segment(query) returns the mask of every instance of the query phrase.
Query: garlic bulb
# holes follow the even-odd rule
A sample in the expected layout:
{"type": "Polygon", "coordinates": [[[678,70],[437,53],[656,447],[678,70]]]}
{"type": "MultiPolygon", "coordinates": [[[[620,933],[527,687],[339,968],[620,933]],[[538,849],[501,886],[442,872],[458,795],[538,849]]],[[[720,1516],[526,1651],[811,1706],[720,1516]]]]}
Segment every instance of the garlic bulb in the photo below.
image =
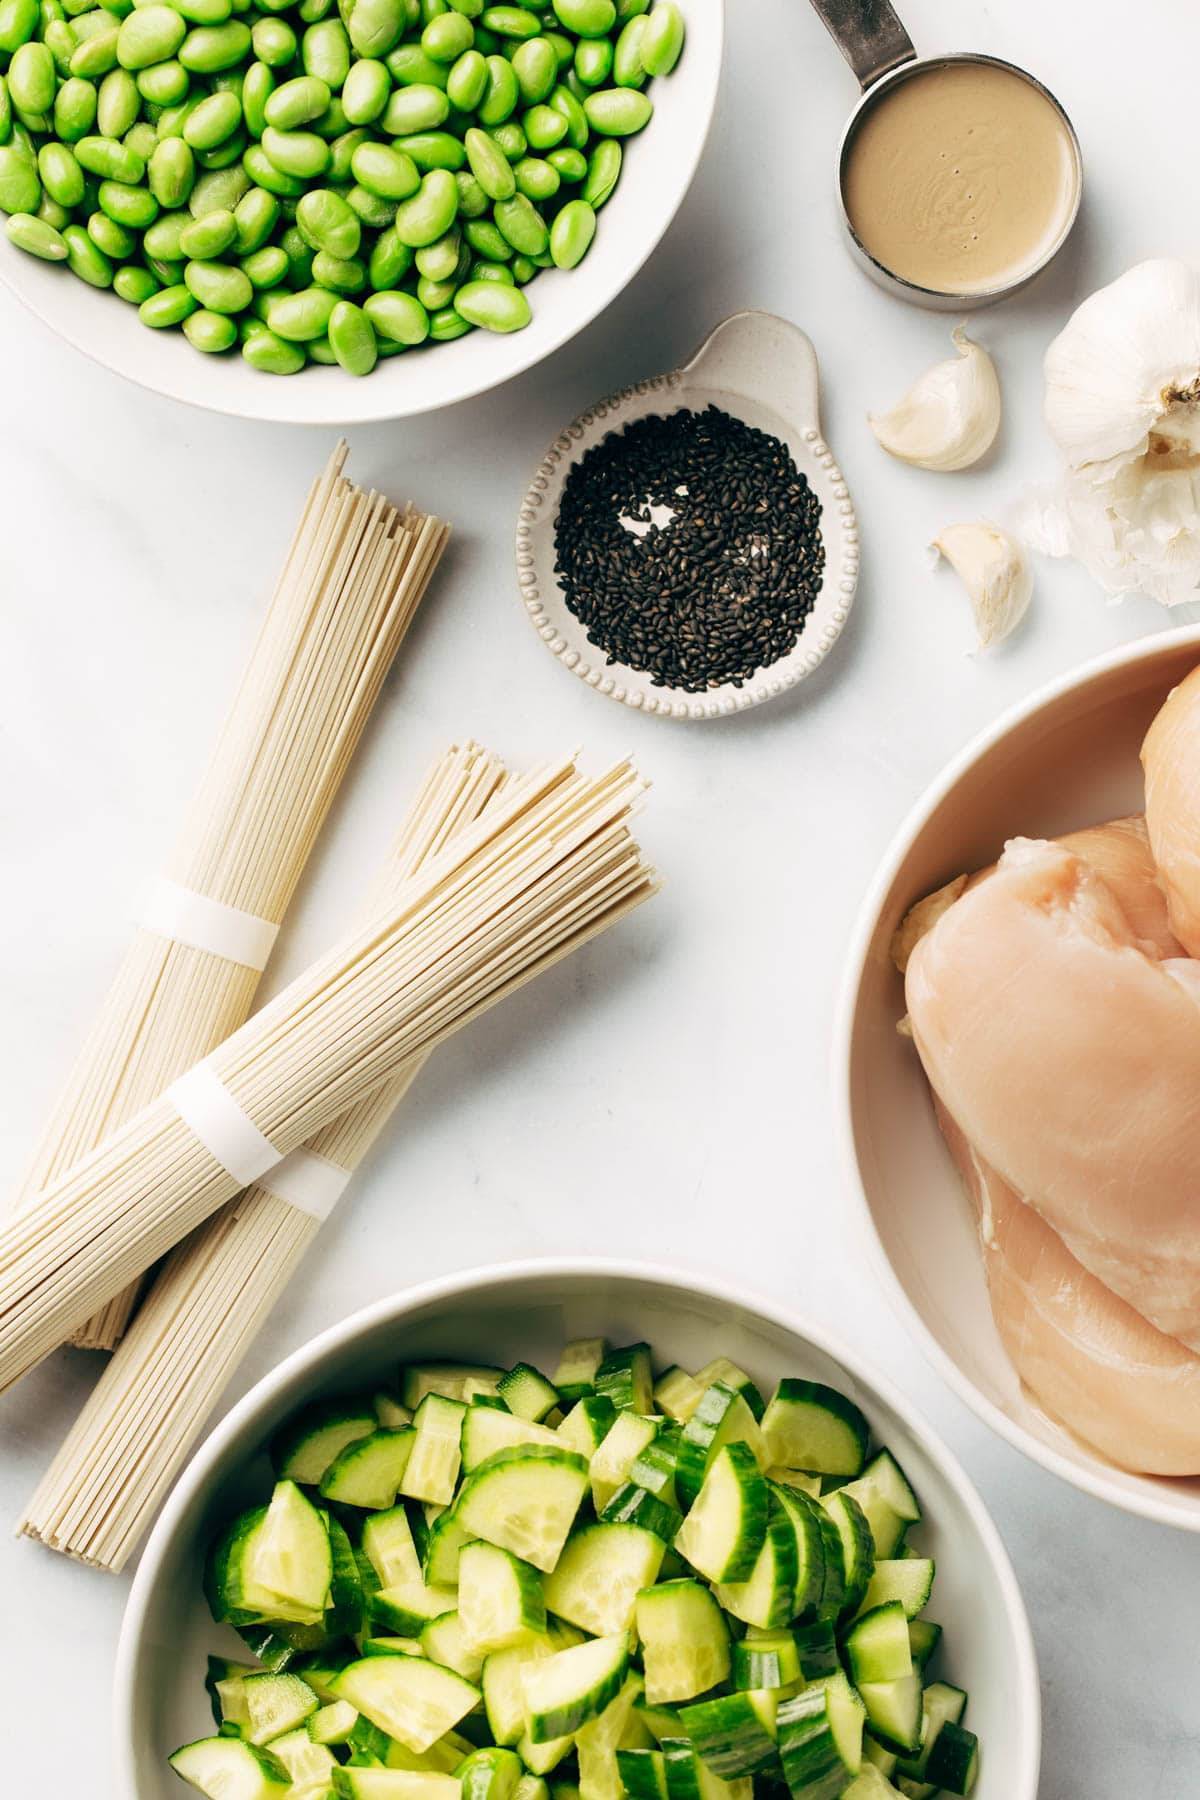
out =
{"type": "Polygon", "coordinates": [[[958,355],[928,369],[894,408],[881,418],[868,414],[868,421],[880,445],[896,458],[927,470],[948,472],[964,469],[978,461],[994,443],[1001,419],[1001,395],[995,367],[988,353],[967,337],[961,325],[951,333],[958,355]]]}
{"type": "Polygon", "coordinates": [[[1077,557],[1109,593],[1143,592],[1168,605],[1195,599],[1200,581],[1200,272],[1179,260],[1159,259],[1140,264],[1083,302],[1045,354],[1045,420],[1067,463],[1063,481],[1031,533],[1039,549],[1077,557]]]}
{"type": "Polygon", "coordinates": [[[947,560],[966,586],[973,608],[980,648],[987,648],[1001,641],[1013,630],[1027,611],[1032,595],[1032,578],[1022,549],[1012,537],[994,524],[983,521],[947,526],[933,541],[931,546],[947,560]]]}

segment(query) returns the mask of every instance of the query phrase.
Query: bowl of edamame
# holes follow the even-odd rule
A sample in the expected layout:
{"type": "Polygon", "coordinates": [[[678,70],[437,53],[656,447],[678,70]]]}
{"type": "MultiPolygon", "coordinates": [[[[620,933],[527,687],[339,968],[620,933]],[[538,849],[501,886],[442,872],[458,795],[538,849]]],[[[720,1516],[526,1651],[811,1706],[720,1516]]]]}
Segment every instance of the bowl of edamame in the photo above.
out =
{"type": "Polygon", "coordinates": [[[695,174],[715,106],[723,49],[723,0],[242,0],[0,0],[0,278],[52,330],[108,368],[169,397],[242,417],[307,424],[364,421],[417,415],[481,393],[532,367],[595,319],[638,271],[668,228],[695,174]]]}

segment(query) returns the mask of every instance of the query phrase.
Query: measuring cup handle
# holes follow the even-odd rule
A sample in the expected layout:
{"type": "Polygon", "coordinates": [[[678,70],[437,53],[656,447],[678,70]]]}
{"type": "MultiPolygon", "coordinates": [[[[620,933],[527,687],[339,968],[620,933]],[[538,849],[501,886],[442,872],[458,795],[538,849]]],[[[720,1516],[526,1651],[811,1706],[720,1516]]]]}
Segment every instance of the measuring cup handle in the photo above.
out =
{"type": "Polygon", "coordinates": [[[915,57],[915,48],[904,26],[888,0],[812,0],[813,7],[830,32],[864,90],[884,74],[915,57]]]}

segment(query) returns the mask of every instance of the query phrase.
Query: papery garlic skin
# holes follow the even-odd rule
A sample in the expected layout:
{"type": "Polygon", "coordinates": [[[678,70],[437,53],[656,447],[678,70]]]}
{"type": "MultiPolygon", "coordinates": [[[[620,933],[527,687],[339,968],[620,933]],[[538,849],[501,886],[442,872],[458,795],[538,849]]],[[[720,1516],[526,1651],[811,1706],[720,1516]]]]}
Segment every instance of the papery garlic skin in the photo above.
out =
{"type": "Polygon", "coordinates": [[[1044,418],[1068,465],[1059,492],[1049,500],[1034,542],[1051,554],[1073,553],[1109,593],[1143,592],[1168,605],[1196,599],[1200,581],[1200,272],[1175,258],[1142,263],[1084,301],[1046,352],[1044,418]]]}
{"type": "Polygon", "coordinates": [[[994,363],[986,351],[967,337],[961,324],[951,333],[958,355],[929,368],[890,412],[881,416],[868,415],[868,422],[882,447],[900,460],[930,471],[947,472],[965,469],[982,459],[995,440],[1001,421],[1001,393],[994,363]]]}
{"type": "Polygon", "coordinates": [[[944,557],[962,580],[971,601],[981,650],[999,643],[1012,632],[1028,610],[1033,590],[1032,576],[1020,544],[999,527],[985,520],[948,526],[932,541],[932,547],[944,557]]]}

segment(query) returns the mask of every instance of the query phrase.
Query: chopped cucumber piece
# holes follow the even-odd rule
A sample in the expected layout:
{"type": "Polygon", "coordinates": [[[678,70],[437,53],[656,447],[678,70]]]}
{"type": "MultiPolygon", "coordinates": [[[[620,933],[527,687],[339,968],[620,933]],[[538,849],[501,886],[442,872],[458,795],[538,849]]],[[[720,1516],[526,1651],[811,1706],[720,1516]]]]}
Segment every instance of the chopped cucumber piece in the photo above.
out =
{"type": "Polygon", "coordinates": [[[446,1508],[430,1527],[426,1538],[422,1566],[423,1579],[432,1586],[455,1586],[459,1579],[459,1559],[463,1548],[472,1540],[461,1524],[453,1508],[446,1508]]]}
{"type": "Polygon", "coordinates": [[[629,1727],[635,1701],[641,1698],[644,1689],[641,1677],[636,1674],[628,1674],[617,1694],[597,1717],[581,1727],[576,1734],[575,1743],[580,1775],[581,1800],[625,1800],[617,1759],[617,1752],[629,1727]]]}
{"type": "Polygon", "coordinates": [[[744,1370],[725,1357],[717,1357],[696,1372],[694,1379],[702,1391],[718,1381],[731,1388],[743,1397],[756,1420],[761,1421],[765,1409],[761,1391],[744,1370]]]}
{"type": "Polygon", "coordinates": [[[863,1682],[890,1682],[912,1675],[913,1669],[908,1622],[900,1602],[893,1601],[861,1614],[846,1634],[844,1646],[852,1680],[859,1686],[863,1682]]]}
{"type": "Polygon", "coordinates": [[[752,1627],[746,1637],[733,1645],[733,1677],[735,1688],[744,1691],[764,1690],[778,1693],[783,1690],[797,1691],[805,1680],[795,1636],[790,1630],[762,1631],[752,1627]]]}
{"type": "Polygon", "coordinates": [[[614,1423],[616,1415],[611,1401],[600,1396],[586,1395],[574,1404],[556,1429],[557,1438],[568,1448],[577,1452],[590,1461],[614,1423]]]}
{"type": "Polygon", "coordinates": [[[400,1390],[403,1404],[414,1413],[425,1396],[430,1393],[461,1401],[466,1383],[473,1380],[484,1391],[496,1392],[504,1371],[498,1368],[450,1362],[428,1362],[408,1365],[401,1372],[400,1390]]]}
{"type": "Polygon", "coordinates": [[[842,1800],[893,1800],[897,1792],[880,1767],[864,1760],[860,1773],[842,1793],[842,1800]]]}
{"type": "Polygon", "coordinates": [[[575,1742],[574,1736],[570,1734],[541,1743],[536,1744],[527,1732],[518,1742],[517,1751],[526,1768],[534,1775],[543,1777],[559,1765],[573,1751],[575,1742]]]}
{"type": "Polygon", "coordinates": [[[794,1634],[805,1682],[814,1682],[839,1672],[841,1668],[833,1623],[829,1621],[819,1621],[795,1630],[794,1634]]]}
{"type": "Polygon", "coordinates": [[[642,1414],[650,1413],[653,1405],[653,1385],[650,1348],[644,1342],[607,1352],[594,1374],[594,1388],[596,1393],[609,1399],[618,1411],[626,1410],[642,1414]]]}
{"type": "Polygon", "coordinates": [[[372,1723],[412,1751],[425,1751],[468,1714],[481,1698],[479,1689],[448,1669],[422,1658],[377,1656],[358,1660],[341,1673],[335,1685],[338,1697],[347,1700],[372,1723]]]}
{"type": "Polygon", "coordinates": [[[679,1510],[676,1479],[682,1439],[680,1429],[672,1424],[661,1426],[656,1435],[634,1458],[628,1469],[628,1481],[645,1489],[675,1510],[679,1510]]]}
{"type": "Polygon", "coordinates": [[[419,1640],[395,1636],[376,1636],[363,1639],[361,1647],[363,1656],[382,1655],[422,1655],[419,1640]]]}
{"type": "Polygon", "coordinates": [[[377,1512],[363,1522],[361,1541],[362,1549],[384,1588],[406,1583],[413,1583],[422,1580],[422,1566],[417,1554],[407,1511],[402,1505],[385,1511],[377,1512]]]}
{"type": "Polygon", "coordinates": [[[913,1557],[876,1563],[862,1601],[863,1610],[881,1605],[894,1600],[900,1603],[909,1619],[915,1619],[930,1599],[936,1567],[931,1559],[913,1557]]]}
{"type": "Polygon", "coordinates": [[[662,1541],[664,1548],[672,1542],[682,1522],[678,1511],[645,1488],[626,1481],[616,1492],[604,1507],[601,1518],[606,1523],[635,1525],[651,1532],[662,1541]]]}
{"type": "Polygon", "coordinates": [[[546,1609],[540,1574],[533,1566],[489,1542],[472,1542],[465,1544],[459,1555],[459,1615],[467,1642],[480,1655],[525,1644],[545,1631],[546,1609]]]}
{"type": "Polygon", "coordinates": [[[788,1470],[778,1466],[772,1466],[766,1470],[767,1477],[773,1484],[797,1490],[814,1499],[819,1498],[822,1491],[821,1477],[807,1475],[800,1471],[788,1470]]]}
{"type": "Polygon", "coordinates": [[[738,1692],[685,1706],[680,1713],[681,1722],[696,1751],[713,1772],[725,1780],[769,1771],[777,1764],[776,1721],[777,1696],[765,1690],[738,1692]]]}
{"type": "Polygon", "coordinates": [[[849,1399],[821,1383],[797,1379],[781,1379],[762,1419],[769,1463],[821,1474],[855,1477],[862,1472],[869,1438],[869,1427],[861,1411],[849,1399]]]}
{"type": "Polygon", "coordinates": [[[524,1767],[519,1756],[510,1749],[495,1746],[477,1749],[466,1758],[458,1772],[462,1800],[511,1800],[524,1774],[524,1767]]]}
{"type": "Polygon", "coordinates": [[[911,1652],[914,1664],[919,1670],[924,1670],[935,1653],[942,1637],[942,1627],[934,1622],[914,1618],[909,1624],[909,1632],[911,1652]]]}
{"type": "Polygon", "coordinates": [[[447,1505],[453,1499],[461,1465],[461,1437],[466,1408],[463,1403],[430,1391],[420,1402],[414,1414],[413,1429],[415,1433],[400,1488],[406,1497],[447,1505]]]}
{"type": "Polygon", "coordinates": [[[234,1738],[214,1737],[184,1746],[169,1758],[170,1766],[178,1775],[211,1800],[286,1800],[291,1785],[284,1765],[268,1753],[234,1738]]]}
{"type": "Polygon", "coordinates": [[[603,1337],[572,1340],[565,1347],[552,1379],[562,1401],[579,1398],[594,1390],[596,1374],[606,1355],[607,1345],[603,1337]]]}
{"type": "Polygon", "coordinates": [[[666,1547],[661,1538],[635,1524],[602,1522],[582,1527],[570,1536],[553,1572],[546,1576],[544,1585],[545,1603],[551,1612],[597,1637],[628,1630],[634,1621],[635,1603],[640,1590],[652,1587],[658,1576],[666,1547]]]}
{"type": "Polygon", "coordinates": [[[418,1636],[428,1622],[457,1609],[457,1591],[451,1588],[431,1588],[421,1581],[403,1583],[378,1591],[371,1597],[370,1610],[372,1618],[400,1637],[418,1636]]]}
{"type": "Polygon", "coordinates": [[[370,1400],[342,1398],[318,1400],[295,1414],[276,1435],[271,1445],[271,1456],[278,1478],[316,1486],[338,1454],[351,1442],[375,1432],[377,1421],[374,1406],[370,1400]]]}
{"type": "Polygon", "coordinates": [[[482,1675],[483,1657],[470,1638],[463,1625],[461,1609],[444,1613],[430,1621],[422,1629],[419,1641],[422,1652],[428,1659],[451,1669],[472,1683],[478,1684],[482,1675]]]}
{"type": "Polygon", "coordinates": [[[330,1597],[333,1563],[329,1534],[322,1516],[293,1481],[284,1479],[277,1483],[266,1514],[244,1551],[248,1559],[244,1579],[244,1601],[264,1617],[320,1624],[330,1597]]]}
{"type": "MultiPolygon", "coordinates": [[[[813,1619],[820,1612],[828,1578],[829,1545],[834,1536],[830,1522],[818,1504],[805,1492],[794,1487],[772,1485],[772,1495],[791,1523],[796,1542],[796,1568],[793,1617],[801,1622],[813,1619]]],[[[835,1548],[835,1557],[841,1557],[835,1548]]]]}
{"type": "Polygon", "coordinates": [[[500,1450],[526,1445],[561,1446],[564,1440],[559,1431],[538,1423],[519,1418],[508,1412],[476,1403],[468,1407],[462,1426],[461,1444],[463,1470],[469,1473],[500,1450]]]}
{"type": "Polygon", "coordinates": [[[725,1444],[708,1466],[699,1494],[676,1535],[675,1547],[699,1573],[714,1583],[747,1581],[762,1551],[767,1532],[770,1491],[749,1446],[739,1441],[725,1444]]]}
{"type": "Polygon", "coordinates": [[[523,1773],[514,1791],[513,1800],[550,1800],[549,1788],[544,1778],[523,1773]]]}
{"type": "Polygon", "coordinates": [[[638,1594],[635,1612],[637,1634],[642,1643],[646,1698],[650,1705],[691,1699],[706,1692],[727,1678],[731,1664],[729,1628],[718,1602],[703,1584],[687,1579],[666,1582],[638,1594]]]}
{"type": "Polygon", "coordinates": [[[871,1482],[894,1512],[907,1524],[920,1522],[923,1515],[918,1499],[902,1468],[889,1451],[883,1448],[865,1467],[862,1478],[871,1482]]]}
{"type": "Polygon", "coordinates": [[[528,1736],[533,1745],[545,1744],[573,1733],[604,1710],[620,1690],[628,1665],[628,1638],[625,1632],[588,1641],[523,1665],[521,1675],[528,1716],[528,1736]]]}
{"type": "Polygon", "coordinates": [[[765,1467],[768,1461],[761,1431],[746,1400],[739,1392],[717,1381],[707,1388],[691,1417],[682,1428],[676,1477],[680,1500],[687,1506],[694,1504],[709,1466],[723,1447],[731,1441],[748,1444],[760,1467],[765,1467]]]}
{"type": "Polygon", "coordinates": [[[666,1740],[663,1749],[669,1800],[752,1800],[753,1780],[745,1776],[728,1782],[716,1775],[696,1753],[691,1744],[684,1740],[666,1740]]]}
{"type": "Polygon", "coordinates": [[[587,1466],[581,1457],[557,1447],[532,1445],[499,1451],[471,1473],[464,1482],[455,1507],[459,1522],[471,1535],[504,1549],[546,1573],[554,1569],[587,1488],[587,1466]]]}
{"type": "Polygon", "coordinates": [[[599,1513],[629,1479],[633,1463],[654,1439],[659,1429],[659,1422],[630,1411],[617,1413],[611,1428],[590,1460],[589,1471],[594,1508],[599,1513]]]}
{"type": "Polygon", "coordinates": [[[925,1772],[931,1785],[956,1795],[966,1795],[971,1792],[978,1774],[978,1739],[974,1733],[948,1719],[943,1724],[930,1750],[925,1772]]]}
{"type": "Polygon", "coordinates": [[[485,1711],[492,1736],[498,1745],[510,1746],[518,1743],[526,1729],[526,1708],[521,1673],[525,1664],[553,1654],[556,1647],[546,1636],[527,1644],[490,1654],[485,1658],[481,1681],[485,1711]]]}
{"type": "Polygon", "coordinates": [[[379,1426],[385,1429],[396,1430],[411,1424],[412,1416],[410,1409],[403,1405],[397,1396],[386,1390],[381,1390],[372,1395],[372,1403],[379,1426]]]}
{"type": "Polygon", "coordinates": [[[343,1767],[336,1770],[334,1776],[334,1791],[340,1800],[459,1800],[459,1782],[450,1775],[431,1771],[413,1771],[363,1767],[343,1767]]]}
{"type": "Polygon", "coordinates": [[[911,1672],[902,1678],[879,1682],[859,1680],[857,1687],[874,1735],[883,1740],[888,1747],[909,1755],[920,1749],[922,1726],[922,1685],[919,1673],[911,1672]]]}
{"type": "Polygon", "coordinates": [[[498,1395],[505,1403],[510,1413],[526,1421],[541,1422],[559,1403],[558,1390],[530,1364],[518,1363],[499,1382],[498,1395]]]}
{"type": "Polygon", "coordinates": [[[863,1710],[849,1684],[842,1676],[835,1676],[780,1703],[777,1716],[778,1747],[792,1800],[835,1800],[860,1769],[862,1760],[863,1710]]]}
{"type": "Polygon", "coordinates": [[[299,1675],[260,1673],[244,1677],[241,1683],[241,1696],[244,1709],[244,1721],[241,1725],[242,1735],[251,1744],[262,1746],[304,1724],[318,1710],[319,1698],[299,1675]]]}
{"type": "Polygon", "coordinates": [[[918,1783],[925,1782],[929,1758],[941,1732],[947,1722],[960,1724],[967,1704],[967,1693],[947,1683],[935,1682],[925,1687],[922,1702],[922,1716],[920,1734],[920,1749],[914,1756],[901,1756],[896,1766],[896,1775],[918,1783]]]}
{"type": "Polygon", "coordinates": [[[307,1735],[311,1742],[318,1745],[344,1744],[348,1739],[358,1717],[356,1710],[347,1701],[335,1701],[320,1707],[308,1720],[307,1735]]]}
{"type": "Polygon", "coordinates": [[[337,1765],[336,1759],[326,1745],[313,1741],[308,1730],[297,1729],[273,1741],[269,1747],[270,1753],[287,1771],[293,1786],[293,1800],[297,1793],[303,1796],[328,1794],[332,1785],[333,1772],[337,1765]]]}
{"type": "Polygon", "coordinates": [[[785,1626],[795,1617],[799,1561],[797,1534],[788,1511],[775,1494],[771,1492],[766,1533],[763,1544],[750,1575],[744,1581],[719,1583],[715,1587],[716,1598],[724,1609],[748,1624],[766,1628],[785,1626]]]}
{"type": "Polygon", "coordinates": [[[319,1491],[323,1498],[344,1504],[382,1512],[393,1507],[417,1439],[417,1434],[410,1426],[397,1430],[379,1430],[352,1442],[338,1454],[321,1479],[319,1491]]]}
{"type": "Polygon", "coordinates": [[[655,1409],[678,1423],[684,1423],[689,1419],[699,1403],[707,1383],[699,1380],[677,1366],[669,1367],[654,1385],[653,1398],[655,1409]]]}
{"type": "Polygon", "coordinates": [[[668,1800],[665,1760],[661,1750],[650,1749],[634,1750],[620,1749],[616,1752],[619,1775],[630,1800],[668,1800]]]}
{"type": "Polygon", "coordinates": [[[909,1525],[890,1505],[868,1473],[864,1475],[843,1485],[840,1491],[854,1500],[866,1518],[872,1538],[874,1558],[889,1558],[898,1554],[909,1525]]]}

